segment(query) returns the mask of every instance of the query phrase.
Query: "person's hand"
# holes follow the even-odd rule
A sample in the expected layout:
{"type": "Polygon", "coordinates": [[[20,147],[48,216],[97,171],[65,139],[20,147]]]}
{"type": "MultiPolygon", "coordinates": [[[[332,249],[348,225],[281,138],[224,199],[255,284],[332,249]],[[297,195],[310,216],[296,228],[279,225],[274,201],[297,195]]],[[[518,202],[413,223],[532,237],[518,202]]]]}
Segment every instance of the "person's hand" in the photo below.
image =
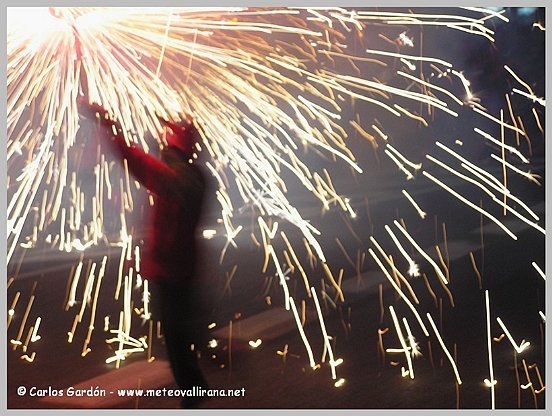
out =
{"type": "Polygon", "coordinates": [[[78,109],[80,114],[88,118],[95,118],[99,115],[101,116],[107,114],[107,110],[98,104],[94,102],[89,102],[87,98],[80,96],[77,99],[77,103],[78,109]]]}
{"type": "Polygon", "coordinates": [[[195,128],[192,121],[192,117],[187,113],[184,120],[177,122],[170,121],[159,115],[157,116],[162,125],[170,128],[176,134],[181,134],[185,130],[192,128],[195,128]]]}
{"type": "Polygon", "coordinates": [[[166,139],[168,144],[185,150],[190,151],[199,138],[199,133],[195,124],[189,114],[185,116],[184,120],[177,122],[169,121],[158,115],[158,118],[163,126],[170,128],[170,132],[166,134],[166,139]]]}

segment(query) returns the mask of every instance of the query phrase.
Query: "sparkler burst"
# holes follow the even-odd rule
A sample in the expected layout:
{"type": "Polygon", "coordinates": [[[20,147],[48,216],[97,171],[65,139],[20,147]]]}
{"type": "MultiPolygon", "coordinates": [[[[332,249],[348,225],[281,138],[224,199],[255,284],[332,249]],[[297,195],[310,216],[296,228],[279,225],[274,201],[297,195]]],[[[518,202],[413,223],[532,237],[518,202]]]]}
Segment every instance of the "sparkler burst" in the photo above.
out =
{"type": "MultiPolygon", "coordinates": [[[[76,309],[67,342],[82,341],[82,357],[90,353],[98,304],[107,301],[99,289],[110,265],[117,269],[115,299],[122,304],[117,324],[105,319],[106,343],[118,346],[105,362],[119,364],[133,353],[144,353],[152,361],[151,345],[157,329],[151,313],[148,280],[140,271],[141,243],[131,228],[134,216],[156,202],[130,175],[126,163],[121,168],[112,162],[76,109],[79,95],[102,104],[121,124],[126,139],[152,153],[164,145],[164,130],[157,116],[178,120],[191,113],[200,129],[202,144],[196,149],[208,155],[206,166],[215,179],[225,242],[220,259],[221,264],[229,248],[249,239],[264,251],[262,274],[273,272],[283,292],[283,306],[292,315],[312,369],[326,360],[335,386],[344,385],[337,372],[344,359],[334,349],[322,306],[344,304],[344,272],[333,257],[327,258],[320,231],[291,199],[289,189],[302,188],[324,212],[339,211],[350,228],[361,207],[336,187],[326,166],[338,165],[350,171],[351,178],[370,176],[370,167],[355,150],[360,145],[393,165],[406,184],[423,181],[464,204],[468,211],[495,224],[507,238],[518,239],[511,217],[544,235],[545,229],[537,212],[509,187],[509,177],[522,178],[530,186],[541,186],[541,177],[530,170],[532,145],[528,130],[537,128],[544,138],[543,115],[546,99],[508,65],[503,68],[513,86],[496,113],[486,107],[456,61],[426,53],[418,33],[430,26],[491,44],[495,41],[494,24],[509,24],[507,12],[468,7],[449,13],[329,8],[8,8],[7,48],[8,268],[8,330],[17,311],[24,316],[10,343],[31,361],[27,351],[39,338],[40,316],[25,336],[34,298],[31,292],[27,306],[20,303],[21,292],[10,293],[27,250],[82,251],[80,261],[72,268],[64,310],[76,309]],[[370,114],[378,114],[415,128],[431,130],[436,120],[458,123],[475,120],[470,136],[499,152],[489,158],[500,168],[499,178],[465,154],[460,138],[454,143],[434,137],[428,154],[413,153],[390,133],[392,129],[370,114]],[[321,343],[305,333],[299,305],[303,299],[316,311],[321,343]],[[86,252],[100,246],[117,247],[117,255],[104,256],[101,262],[86,261],[86,252]],[[250,237],[235,215],[249,210],[255,218],[250,237]],[[311,273],[318,263],[323,273],[322,287],[315,285],[311,273]],[[86,314],[90,322],[83,339],[75,334],[86,314]],[[518,99],[532,107],[521,116],[515,113],[518,99]],[[467,185],[482,192],[485,204],[465,191],[467,185]],[[132,325],[136,314],[147,326],[132,325]],[[288,279],[300,282],[292,288],[288,279]]],[[[437,245],[427,250],[401,217],[374,230],[355,231],[368,236],[370,247],[355,263],[341,248],[360,277],[366,253],[407,308],[409,321],[390,305],[389,333],[397,333],[400,348],[384,348],[379,330],[380,350],[404,355],[402,376],[414,379],[416,360],[426,355],[424,338],[433,337],[444,352],[458,386],[462,384],[461,371],[449,344],[411,282],[424,280],[431,295],[436,284],[455,306],[448,259],[437,245]]],[[[491,336],[502,330],[520,355],[529,345],[524,339],[518,347],[502,319],[495,317],[500,326],[488,333],[490,378],[484,381],[494,394],[491,336]]],[[[405,189],[398,189],[406,208],[416,213],[426,228],[431,210],[405,189]]],[[[468,257],[481,284],[481,275],[474,255],[468,257]]],[[[486,291],[487,321],[490,329],[489,295],[486,291]]],[[[543,270],[533,261],[533,267],[545,279],[543,270]]],[[[217,232],[206,230],[210,240],[217,232]]]]}

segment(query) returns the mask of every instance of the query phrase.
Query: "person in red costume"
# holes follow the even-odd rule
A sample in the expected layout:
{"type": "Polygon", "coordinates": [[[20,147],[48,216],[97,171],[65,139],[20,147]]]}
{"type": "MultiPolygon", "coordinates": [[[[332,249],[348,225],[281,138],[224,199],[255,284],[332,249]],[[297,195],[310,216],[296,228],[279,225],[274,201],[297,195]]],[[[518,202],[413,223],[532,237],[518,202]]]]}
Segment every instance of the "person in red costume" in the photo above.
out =
{"type": "MultiPolygon", "coordinates": [[[[103,107],[80,100],[79,107],[82,114],[96,120],[103,132],[115,149],[121,160],[126,159],[130,171],[154,196],[154,206],[143,256],[142,275],[152,282],[152,306],[159,315],[164,335],[167,352],[175,380],[181,390],[188,390],[194,387],[209,388],[200,369],[197,356],[198,346],[206,343],[205,334],[207,323],[202,283],[196,275],[196,229],[201,214],[206,184],[202,171],[193,160],[194,148],[199,138],[198,132],[188,116],[185,122],[175,123],[160,119],[167,129],[166,140],[168,145],[162,148],[160,160],[132,145],[127,145],[120,124],[111,118],[103,107]]],[[[183,407],[194,407],[206,397],[185,397],[181,403],[183,407]]]]}

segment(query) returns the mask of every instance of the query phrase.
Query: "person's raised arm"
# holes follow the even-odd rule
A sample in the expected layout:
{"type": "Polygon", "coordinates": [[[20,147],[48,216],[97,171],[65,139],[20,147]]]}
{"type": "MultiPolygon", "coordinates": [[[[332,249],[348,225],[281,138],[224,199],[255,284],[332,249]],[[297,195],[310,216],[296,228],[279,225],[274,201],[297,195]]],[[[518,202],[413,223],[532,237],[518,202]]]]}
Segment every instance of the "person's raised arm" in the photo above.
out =
{"type": "Polygon", "coordinates": [[[91,104],[84,100],[79,100],[79,110],[88,117],[98,122],[100,126],[105,132],[105,138],[109,141],[121,158],[127,160],[129,170],[136,178],[141,183],[149,190],[161,196],[165,196],[171,193],[171,189],[170,184],[176,180],[176,173],[162,162],[132,144],[128,145],[123,135],[120,123],[110,118],[106,110],[97,104],[91,104]]]}

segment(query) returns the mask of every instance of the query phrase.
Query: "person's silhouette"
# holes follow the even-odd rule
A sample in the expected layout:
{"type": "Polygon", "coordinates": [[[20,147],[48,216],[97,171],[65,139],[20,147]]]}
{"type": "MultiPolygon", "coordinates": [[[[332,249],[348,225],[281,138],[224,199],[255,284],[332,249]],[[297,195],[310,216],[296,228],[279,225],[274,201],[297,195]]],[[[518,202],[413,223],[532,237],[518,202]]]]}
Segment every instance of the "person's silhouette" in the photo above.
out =
{"type": "MultiPolygon", "coordinates": [[[[139,182],[155,195],[153,211],[142,263],[142,275],[152,282],[152,307],[159,315],[164,335],[167,352],[174,377],[181,390],[190,390],[195,386],[206,389],[208,385],[199,367],[197,355],[198,343],[202,345],[206,343],[205,333],[207,325],[203,299],[204,288],[196,275],[196,229],[200,216],[205,190],[205,179],[200,168],[193,161],[194,148],[198,138],[198,132],[189,118],[183,124],[161,120],[168,129],[166,136],[167,146],[162,149],[160,160],[132,145],[128,146],[123,136],[120,124],[111,118],[103,107],[81,100],[79,106],[81,113],[96,119],[122,160],[126,159],[129,169],[139,182]]],[[[184,396],[182,407],[195,407],[204,397],[184,396]]]]}

